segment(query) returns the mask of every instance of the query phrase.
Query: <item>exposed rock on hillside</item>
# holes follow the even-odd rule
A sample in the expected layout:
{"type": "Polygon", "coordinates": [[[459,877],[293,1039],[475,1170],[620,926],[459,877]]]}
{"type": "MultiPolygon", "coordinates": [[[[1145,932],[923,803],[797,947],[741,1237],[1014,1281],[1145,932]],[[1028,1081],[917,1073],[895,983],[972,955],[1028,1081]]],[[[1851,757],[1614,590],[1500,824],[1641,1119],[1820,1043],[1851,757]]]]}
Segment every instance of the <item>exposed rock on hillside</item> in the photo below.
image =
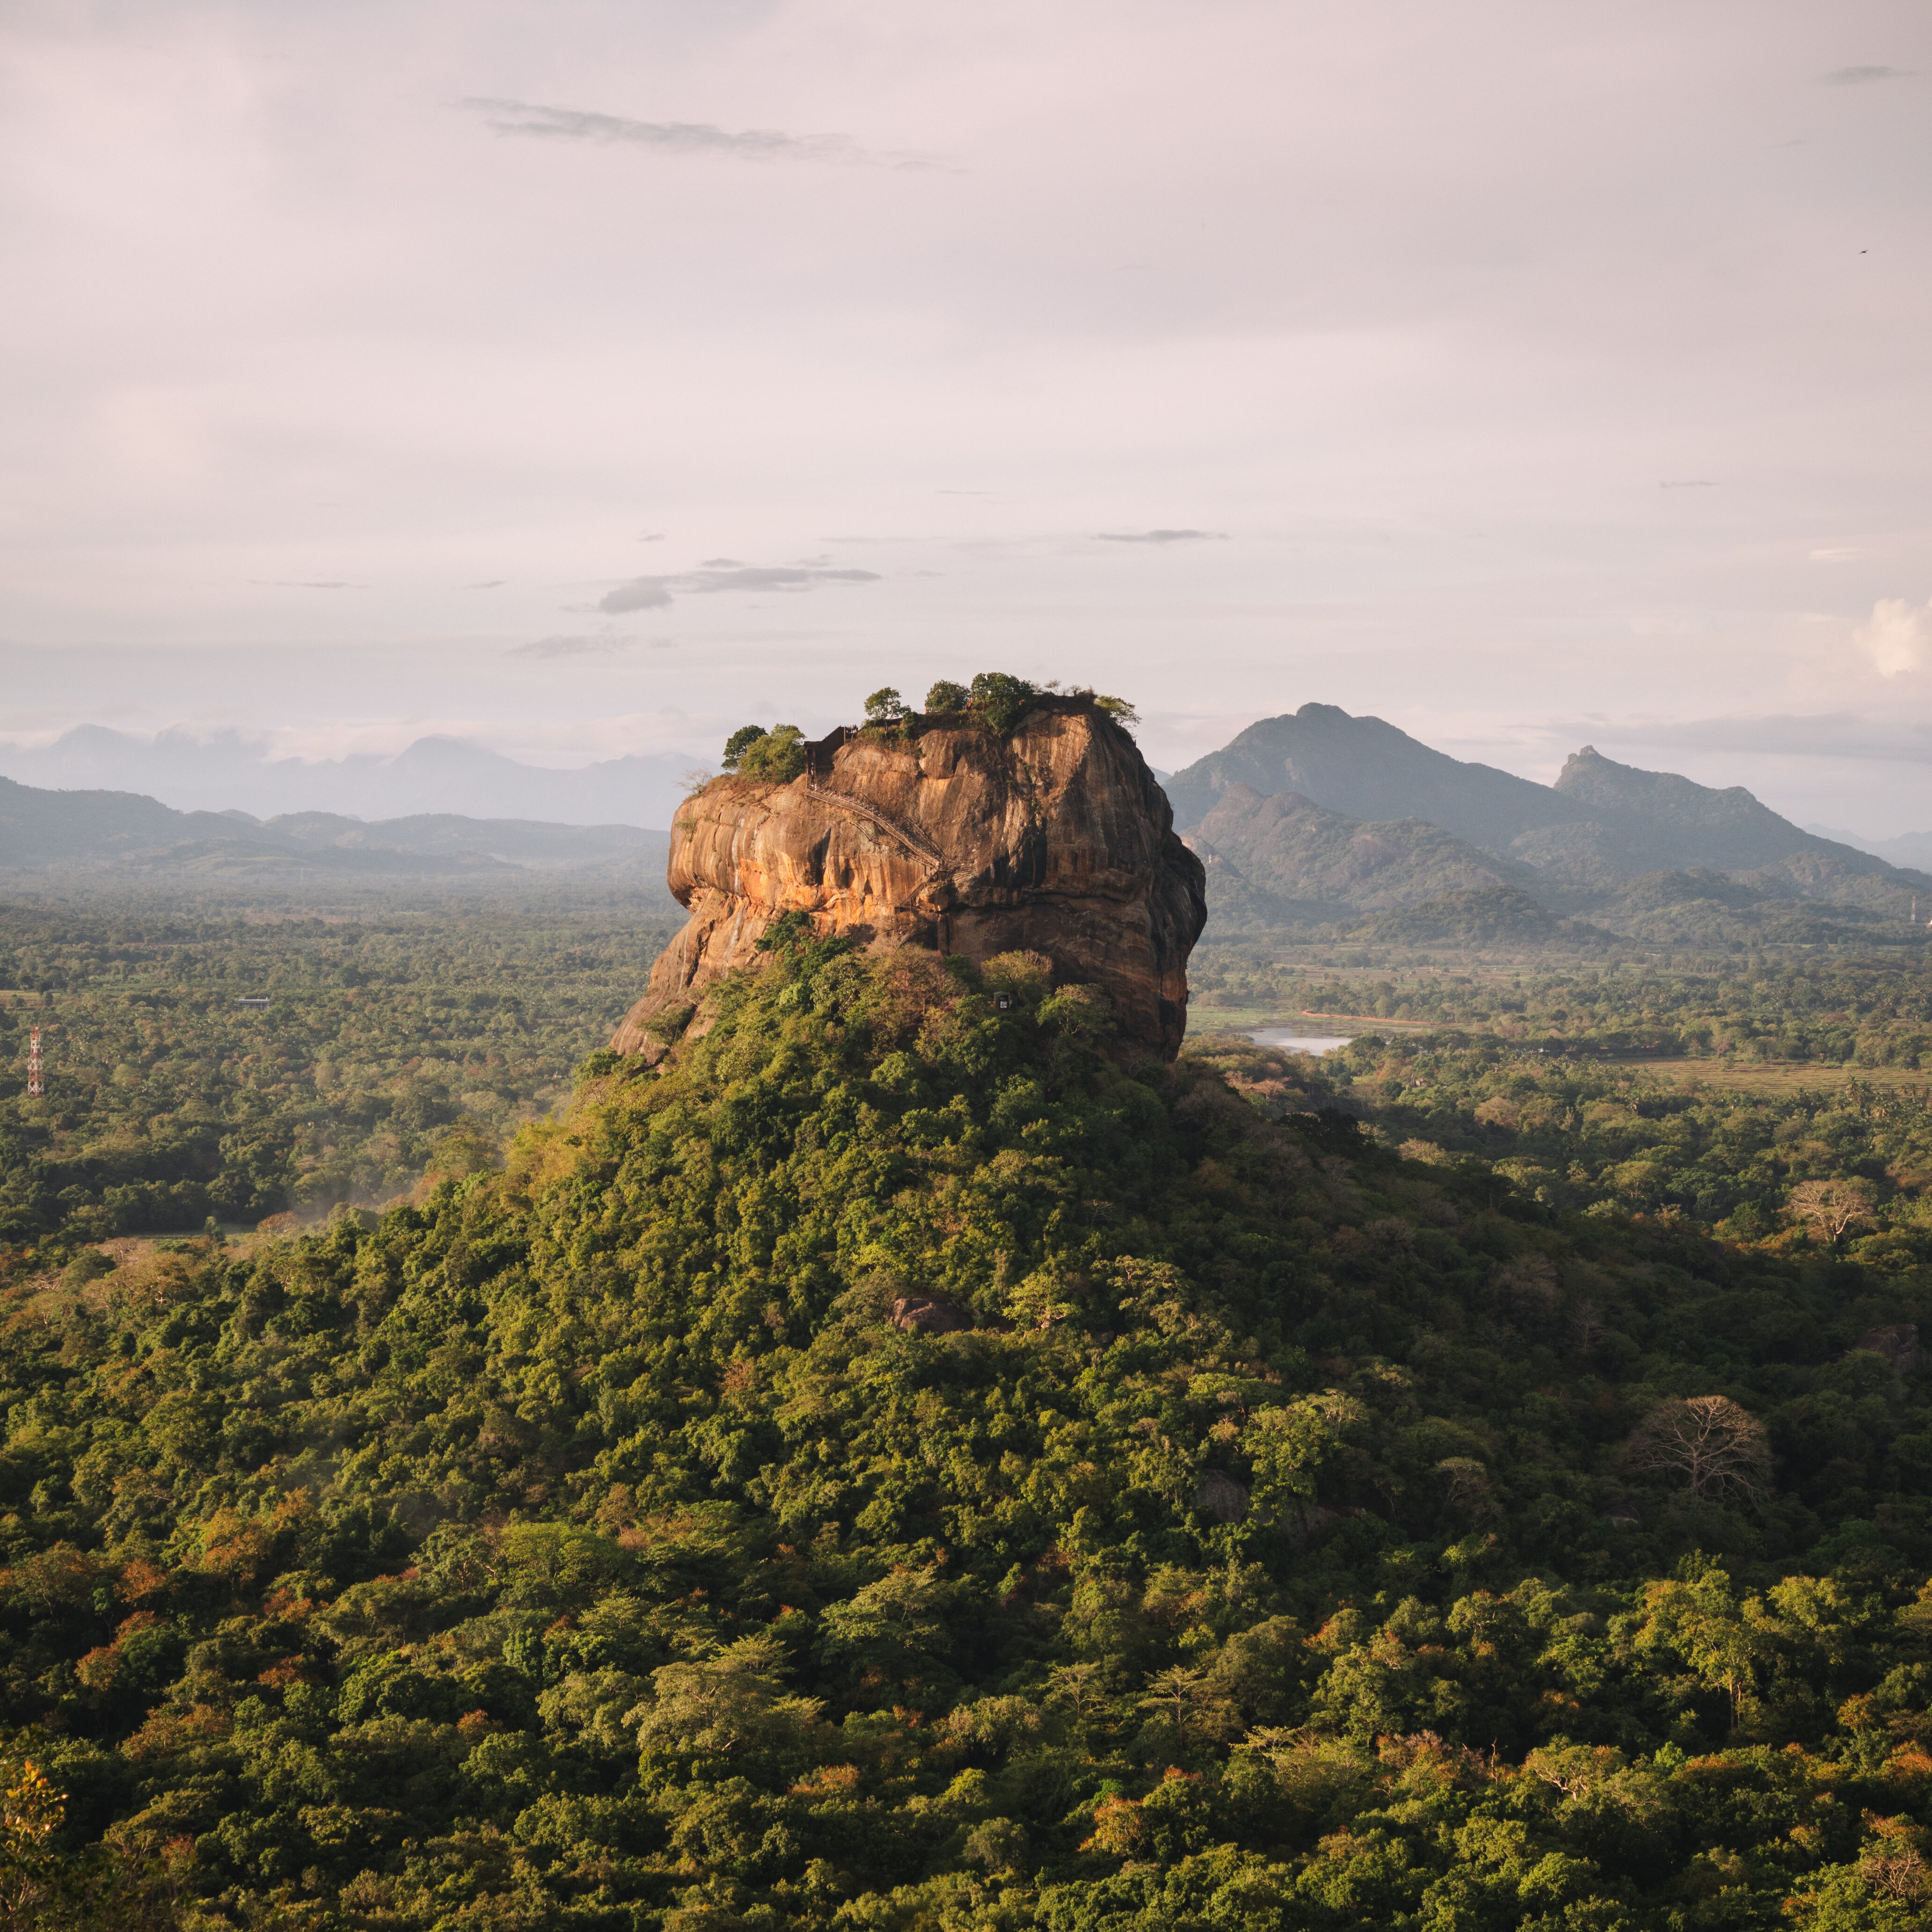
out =
{"type": "Polygon", "coordinates": [[[1058,697],[1036,701],[1006,736],[958,716],[913,731],[836,734],[815,752],[816,772],[782,784],[730,776],[714,780],[680,809],[672,833],[668,884],[691,918],[654,967],[647,990],[612,1040],[615,1050],[655,1054],[675,1034],[707,986],[733,968],[756,963],[756,942],[785,913],[803,913],[817,932],[986,958],[1022,949],[1052,958],[1059,981],[1094,984],[1109,995],[1124,1041],[1172,1057],[1186,1028],[1186,960],[1206,918],[1202,866],[1172,832],[1171,810],[1131,738],[1090,701],[1058,697]]]}

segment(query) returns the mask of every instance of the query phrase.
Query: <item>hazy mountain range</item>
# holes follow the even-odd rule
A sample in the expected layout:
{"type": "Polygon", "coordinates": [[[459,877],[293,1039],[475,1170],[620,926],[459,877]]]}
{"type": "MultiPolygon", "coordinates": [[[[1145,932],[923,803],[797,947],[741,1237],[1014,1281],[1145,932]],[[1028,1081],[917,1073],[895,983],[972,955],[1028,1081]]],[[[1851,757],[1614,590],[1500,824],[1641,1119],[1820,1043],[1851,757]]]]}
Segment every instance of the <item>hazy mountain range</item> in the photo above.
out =
{"type": "Polygon", "coordinates": [[[486,875],[614,866],[642,881],[662,881],[668,846],[668,833],[622,825],[570,826],[550,822],[431,813],[371,822],[320,812],[284,814],[263,822],[242,811],[181,812],[142,794],[106,790],[50,790],[0,778],[0,868],[34,871],[112,868],[122,872],[184,872],[212,878],[314,872],[366,880],[486,875]]]}
{"type": "Polygon", "coordinates": [[[1910,833],[1878,841],[1838,828],[1811,824],[1804,829],[1820,836],[1852,846],[1899,866],[1932,870],[1932,831],[1910,833]]]}
{"type": "Polygon", "coordinates": [[[374,820],[430,813],[665,829],[688,787],[682,777],[694,761],[683,752],[626,756],[567,771],[532,766],[452,736],[424,736],[395,755],[358,754],[332,760],[278,758],[232,731],[203,739],[173,729],[150,740],[98,725],[77,727],[45,747],[0,744],[0,773],[25,784],[69,790],[100,789],[142,794],[182,812],[242,811],[260,818],[319,811],[374,820]]]}
{"type": "MultiPolygon", "coordinates": [[[[1312,703],[1247,728],[1226,746],[1163,781],[1181,830],[1207,865],[1213,930],[1324,932],[1393,941],[1591,942],[1615,934],[1662,944],[1810,944],[1905,938],[1916,898],[1932,917],[1932,878],[1850,840],[1785,820],[1742,788],[1711,788],[1676,774],[1642,772],[1582,747],[1551,786],[1445,755],[1381,720],[1312,703]]],[[[228,879],[319,873],[374,881],[614,866],[630,881],[662,878],[668,835],[644,828],[653,817],[667,824],[686,791],[682,758],[621,758],[570,772],[530,767],[453,739],[424,739],[392,759],[267,760],[238,738],[204,745],[177,732],[151,742],[88,727],[40,752],[12,755],[66,782],[61,790],[0,778],[0,868],[41,870],[80,868],[228,879]],[[302,807],[256,816],[238,800],[306,788],[370,800],[407,800],[422,809],[380,814],[302,807]],[[176,803],[131,788],[160,772],[176,803]],[[196,796],[219,806],[180,808],[196,796]]]]}

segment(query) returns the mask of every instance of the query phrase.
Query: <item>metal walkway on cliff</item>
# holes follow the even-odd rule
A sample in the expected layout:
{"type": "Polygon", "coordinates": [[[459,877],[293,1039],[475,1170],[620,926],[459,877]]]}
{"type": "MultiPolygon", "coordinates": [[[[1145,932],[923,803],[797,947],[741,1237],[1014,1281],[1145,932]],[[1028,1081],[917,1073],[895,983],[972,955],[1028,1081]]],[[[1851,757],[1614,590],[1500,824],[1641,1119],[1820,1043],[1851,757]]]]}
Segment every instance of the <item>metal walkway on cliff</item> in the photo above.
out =
{"type": "Polygon", "coordinates": [[[938,868],[946,864],[944,856],[932,842],[888,812],[854,794],[834,790],[819,781],[820,770],[830,770],[832,754],[837,748],[860,736],[854,728],[840,727],[821,740],[806,744],[805,781],[807,793],[836,803],[873,823],[938,868]]]}
{"type": "Polygon", "coordinates": [[[885,812],[853,794],[836,791],[808,776],[806,786],[808,794],[829,800],[867,819],[899,839],[906,847],[936,866],[945,864],[944,854],[928,839],[885,812]]]}

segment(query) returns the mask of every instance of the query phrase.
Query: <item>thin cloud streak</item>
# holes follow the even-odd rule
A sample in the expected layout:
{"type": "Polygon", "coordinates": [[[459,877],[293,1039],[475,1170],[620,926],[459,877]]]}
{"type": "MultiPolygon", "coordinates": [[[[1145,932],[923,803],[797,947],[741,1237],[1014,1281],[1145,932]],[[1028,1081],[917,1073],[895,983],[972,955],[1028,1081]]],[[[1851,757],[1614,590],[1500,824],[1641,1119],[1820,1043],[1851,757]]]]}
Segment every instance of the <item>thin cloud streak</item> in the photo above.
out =
{"type": "Polygon", "coordinates": [[[483,116],[486,125],[499,135],[643,148],[667,154],[716,155],[754,161],[792,160],[831,165],[923,170],[939,165],[932,158],[908,153],[873,154],[844,135],[801,135],[769,129],[727,130],[711,123],[642,121],[602,112],[498,98],[470,97],[456,103],[458,108],[483,116]]]}

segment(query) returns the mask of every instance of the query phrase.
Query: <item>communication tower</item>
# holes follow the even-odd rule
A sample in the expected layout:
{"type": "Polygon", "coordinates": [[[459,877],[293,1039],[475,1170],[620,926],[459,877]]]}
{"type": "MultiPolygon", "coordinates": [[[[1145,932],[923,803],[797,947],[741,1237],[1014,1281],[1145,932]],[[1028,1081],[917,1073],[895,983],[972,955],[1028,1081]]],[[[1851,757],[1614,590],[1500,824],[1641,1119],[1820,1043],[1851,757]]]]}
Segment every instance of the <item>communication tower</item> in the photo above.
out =
{"type": "Polygon", "coordinates": [[[38,1025],[31,1028],[28,1070],[27,1092],[29,1096],[42,1096],[45,1092],[41,1043],[41,1029],[38,1025]]]}

